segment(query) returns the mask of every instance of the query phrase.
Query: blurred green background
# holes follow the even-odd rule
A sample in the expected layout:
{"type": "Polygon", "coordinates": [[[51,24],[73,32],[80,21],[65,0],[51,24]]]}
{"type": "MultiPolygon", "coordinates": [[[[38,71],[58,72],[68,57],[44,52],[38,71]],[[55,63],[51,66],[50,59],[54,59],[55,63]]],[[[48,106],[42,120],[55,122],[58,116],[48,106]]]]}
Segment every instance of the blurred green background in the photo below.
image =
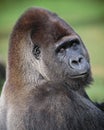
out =
{"type": "MultiPolygon", "coordinates": [[[[36,6],[49,9],[50,10],[57,13],[57,14],[69,23],[81,37],[85,44],[89,52],[91,60],[92,69],[94,80],[93,84],[86,90],[91,99],[95,101],[100,101],[98,102],[104,101],[104,0],[55,0],[27,0],[29,1],[23,0],[0,0],[0,59],[2,59],[5,63],[6,65],[7,61],[8,42],[9,40],[10,34],[15,23],[22,13],[28,8],[32,6],[36,6]]],[[[0,89],[2,85],[4,81],[0,81],[0,89]]]]}

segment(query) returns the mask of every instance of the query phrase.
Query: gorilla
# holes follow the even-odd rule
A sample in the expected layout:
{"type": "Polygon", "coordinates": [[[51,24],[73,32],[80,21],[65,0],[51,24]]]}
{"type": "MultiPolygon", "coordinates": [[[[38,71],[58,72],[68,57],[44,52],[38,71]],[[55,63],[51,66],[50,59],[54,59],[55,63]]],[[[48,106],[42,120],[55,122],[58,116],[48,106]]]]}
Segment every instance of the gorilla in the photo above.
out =
{"type": "Polygon", "coordinates": [[[92,78],[89,55],[85,46],[79,35],[62,19],[55,14],[45,9],[39,8],[30,8],[23,14],[17,22],[15,26],[11,35],[9,47],[8,60],[7,70],[6,81],[3,87],[0,100],[0,130],[104,130],[104,114],[89,98],[85,91],[85,86],[87,86],[92,82],[92,78]]]}

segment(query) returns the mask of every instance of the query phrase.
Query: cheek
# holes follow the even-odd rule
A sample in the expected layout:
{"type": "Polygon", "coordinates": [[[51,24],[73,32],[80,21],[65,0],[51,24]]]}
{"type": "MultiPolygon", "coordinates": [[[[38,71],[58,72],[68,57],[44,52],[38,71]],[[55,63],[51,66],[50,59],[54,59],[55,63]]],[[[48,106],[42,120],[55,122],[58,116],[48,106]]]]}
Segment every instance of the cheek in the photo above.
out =
{"type": "Polygon", "coordinates": [[[83,51],[82,49],[83,54],[89,63],[90,59],[89,54],[85,46],[84,47],[83,51]]]}
{"type": "Polygon", "coordinates": [[[65,69],[66,68],[64,64],[62,64],[64,63],[60,61],[55,57],[57,56],[51,56],[51,58],[50,59],[46,58],[44,61],[44,63],[43,63],[45,67],[44,68],[45,75],[47,75],[47,77],[51,80],[60,80],[61,78],[61,81],[63,77],[64,79],[64,75],[65,69]]]}

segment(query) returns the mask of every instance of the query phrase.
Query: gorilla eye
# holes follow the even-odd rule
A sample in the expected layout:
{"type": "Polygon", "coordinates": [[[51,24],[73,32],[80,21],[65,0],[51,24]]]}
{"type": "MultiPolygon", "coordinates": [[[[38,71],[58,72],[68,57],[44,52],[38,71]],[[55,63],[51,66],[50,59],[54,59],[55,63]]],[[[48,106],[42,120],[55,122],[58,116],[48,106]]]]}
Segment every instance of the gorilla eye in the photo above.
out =
{"type": "Polygon", "coordinates": [[[63,53],[65,50],[65,48],[62,48],[58,51],[61,53],[63,53]]]}
{"type": "Polygon", "coordinates": [[[38,45],[34,45],[33,52],[33,56],[34,54],[35,58],[39,60],[40,52],[40,47],[38,45]]]}
{"type": "Polygon", "coordinates": [[[79,45],[79,41],[76,39],[71,41],[70,42],[70,47],[73,47],[73,49],[77,49],[77,45],[79,45]]]}
{"type": "Polygon", "coordinates": [[[65,43],[67,42],[63,43],[56,48],[56,53],[61,53],[65,52],[65,51],[68,46],[69,45],[65,43]]]}
{"type": "Polygon", "coordinates": [[[71,39],[73,40],[66,41],[58,45],[58,47],[56,49],[56,53],[61,53],[66,52],[64,51],[68,48],[73,48],[75,50],[79,47],[76,45],[79,45],[79,43],[78,39],[71,39]]]}

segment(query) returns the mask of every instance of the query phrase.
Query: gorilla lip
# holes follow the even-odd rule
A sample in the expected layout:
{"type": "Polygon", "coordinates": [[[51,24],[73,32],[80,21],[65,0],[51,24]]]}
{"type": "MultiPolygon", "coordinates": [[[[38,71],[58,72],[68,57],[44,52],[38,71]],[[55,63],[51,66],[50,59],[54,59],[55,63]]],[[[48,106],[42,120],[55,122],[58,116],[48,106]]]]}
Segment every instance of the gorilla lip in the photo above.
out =
{"type": "Polygon", "coordinates": [[[70,79],[71,78],[73,79],[76,78],[80,78],[84,77],[89,73],[86,72],[78,75],[71,75],[70,79]]]}

